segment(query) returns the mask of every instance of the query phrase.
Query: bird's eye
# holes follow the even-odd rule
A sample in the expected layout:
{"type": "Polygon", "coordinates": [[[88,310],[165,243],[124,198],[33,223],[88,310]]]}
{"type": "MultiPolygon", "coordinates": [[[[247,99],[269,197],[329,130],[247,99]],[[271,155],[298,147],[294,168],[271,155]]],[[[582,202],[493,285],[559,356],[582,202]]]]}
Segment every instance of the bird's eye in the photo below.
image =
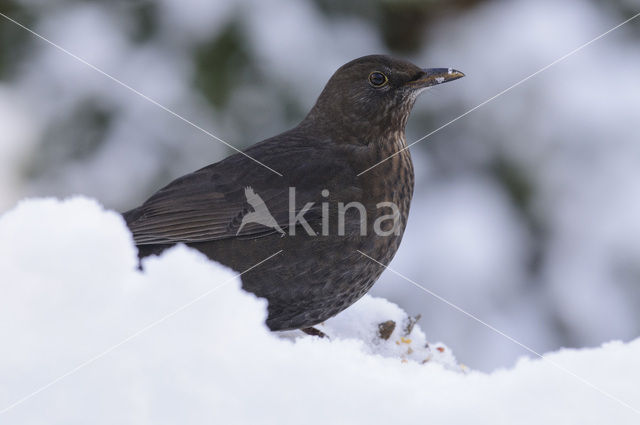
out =
{"type": "Polygon", "coordinates": [[[369,81],[372,86],[377,87],[381,87],[385,85],[388,81],[388,79],[385,74],[376,71],[369,74],[369,81]]]}

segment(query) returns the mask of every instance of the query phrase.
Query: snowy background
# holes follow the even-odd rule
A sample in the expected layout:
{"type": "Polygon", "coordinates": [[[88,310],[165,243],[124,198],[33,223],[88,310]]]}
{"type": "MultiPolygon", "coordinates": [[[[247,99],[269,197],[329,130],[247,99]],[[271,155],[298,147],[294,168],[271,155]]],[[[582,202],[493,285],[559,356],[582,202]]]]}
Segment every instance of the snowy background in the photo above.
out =
{"type": "MultiPolygon", "coordinates": [[[[405,239],[391,267],[541,353],[565,347],[597,346],[613,339],[630,341],[640,333],[640,26],[637,19],[412,148],[417,176],[416,191],[405,239]]],[[[353,58],[372,53],[390,53],[429,67],[454,67],[466,73],[465,79],[429,91],[420,98],[407,127],[409,142],[419,138],[640,11],[639,0],[495,1],[486,0],[370,1],[314,0],[217,1],[184,0],[84,2],[49,0],[0,1],[1,11],[241,149],[295,125],[312,105],[327,79],[337,67],[353,58]]],[[[9,210],[23,197],[87,195],[109,208],[121,211],[133,207],[171,179],[229,155],[230,149],[0,17],[0,212],[9,210]]],[[[443,341],[470,369],[486,371],[513,366],[525,350],[390,273],[385,273],[371,293],[395,302],[410,315],[422,314],[420,324],[430,341],[443,341]]],[[[61,266],[81,275],[83,263],[71,259],[61,266]]],[[[101,258],[131,267],[131,253],[121,253],[126,259],[101,258]]],[[[15,307],[14,313],[26,320],[36,312],[15,307]]],[[[99,295],[87,291],[86,313],[99,295]]],[[[25,268],[36,266],[30,258],[23,257],[25,268]]],[[[122,373],[133,373],[139,365],[131,364],[122,373]]]]}

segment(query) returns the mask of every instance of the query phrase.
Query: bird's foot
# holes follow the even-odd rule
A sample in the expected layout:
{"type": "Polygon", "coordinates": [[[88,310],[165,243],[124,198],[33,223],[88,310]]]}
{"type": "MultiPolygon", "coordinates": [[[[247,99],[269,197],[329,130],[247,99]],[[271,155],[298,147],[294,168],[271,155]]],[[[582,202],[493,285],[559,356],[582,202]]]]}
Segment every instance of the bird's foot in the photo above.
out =
{"type": "Polygon", "coordinates": [[[303,328],[300,330],[307,334],[313,336],[317,336],[321,338],[328,338],[328,337],[325,333],[314,327],[306,327],[308,328],[303,328]]]}

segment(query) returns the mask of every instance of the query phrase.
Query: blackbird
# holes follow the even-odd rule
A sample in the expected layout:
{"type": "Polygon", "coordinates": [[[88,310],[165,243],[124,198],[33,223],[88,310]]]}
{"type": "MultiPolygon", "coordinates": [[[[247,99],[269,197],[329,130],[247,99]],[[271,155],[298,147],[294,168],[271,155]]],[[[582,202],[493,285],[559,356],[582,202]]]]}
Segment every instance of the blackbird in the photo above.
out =
{"type": "Polygon", "coordinates": [[[210,258],[240,272],[244,289],[268,300],[267,324],[271,330],[308,329],[345,309],[365,294],[379,277],[384,268],[360,255],[361,251],[387,265],[398,249],[405,228],[414,186],[413,166],[405,139],[405,125],[418,94],[431,86],[463,77],[462,72],[449,68],[423,69],[409,62],[382,55],[371,55],[356,59],[340,67],[329,80],[312,109],[297,127],[258,143],[239,153],[175,180],[154,194],[140,206],[123,214],[137,246],[140,258],[159,253],[177,243],[183,243],[200,251],[210,258]]]}

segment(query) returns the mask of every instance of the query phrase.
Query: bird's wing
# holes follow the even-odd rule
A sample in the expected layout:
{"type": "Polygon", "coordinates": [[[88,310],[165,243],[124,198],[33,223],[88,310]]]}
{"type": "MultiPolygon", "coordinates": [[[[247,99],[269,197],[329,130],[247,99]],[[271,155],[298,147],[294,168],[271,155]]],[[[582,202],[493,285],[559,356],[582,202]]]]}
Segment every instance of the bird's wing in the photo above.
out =
{"type": "Polygon", "coordinates": [[[321,197],[320,193],[323,188],[336,187],[335,182],[340,181],[339,187],[354,191],[354,197],[360,195],[355,183],[355,173],[344,161],[327,159],[327,153],[319,149],[304,148],[304,156],[295,144],[264,142],[247,151],[284,175],[279,176],[244,155],[236,154],[220,162],[179,178],[160,190],[139,207],[123,214],[137,245],[183,243],[192,243],[231,238],[254,238],[277,232],[277,229],[250,222],[245,224],[238,234],[243,216],[251,212],[252,208],[247,201],[246,188],[251,187],[262,199],[278,225],[286,230],[289,226],[289,186],[296,186],[295,212],[300,211],[308,201],[315,204],[303,216],[309,223],[320,222],[321,197]]]}

